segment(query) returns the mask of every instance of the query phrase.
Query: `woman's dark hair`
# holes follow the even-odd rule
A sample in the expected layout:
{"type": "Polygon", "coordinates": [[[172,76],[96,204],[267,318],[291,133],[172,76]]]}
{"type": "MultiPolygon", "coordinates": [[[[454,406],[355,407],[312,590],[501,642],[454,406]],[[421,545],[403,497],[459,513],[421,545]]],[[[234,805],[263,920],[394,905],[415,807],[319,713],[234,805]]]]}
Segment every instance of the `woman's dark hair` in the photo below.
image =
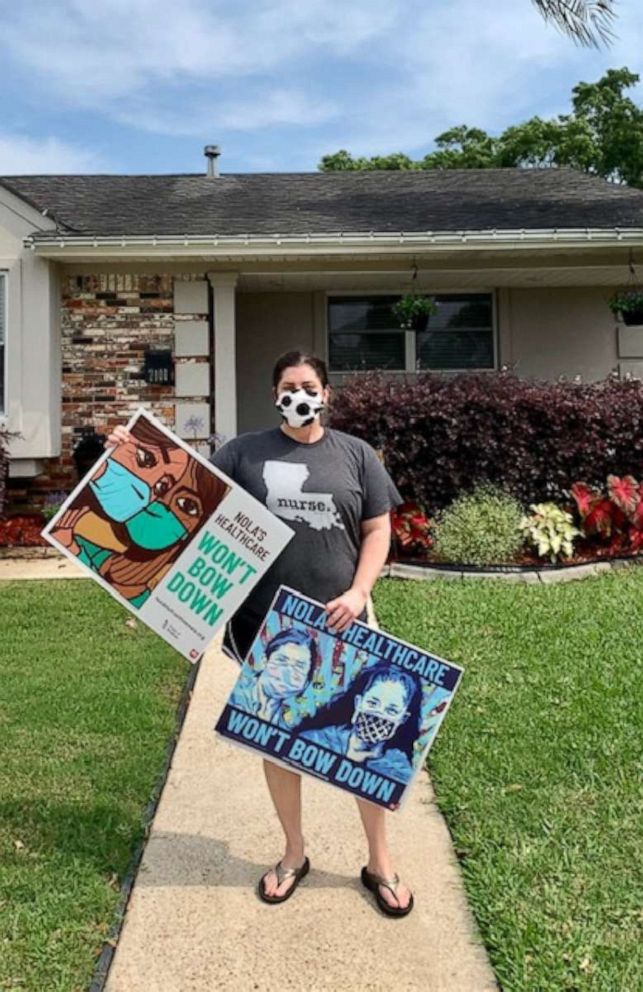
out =
{"type": "Polygon", "coordinates": [[[308,647],[310,652],[310,662],[306,681],[309,683],[318,660],[318,648],[315,638],[310,633],[294,628],[284,628],[270,640],[266,646],[265,651],[266,658],[269,658],[271,654],[284,644],[293,643],[308,647]]]}
{"type": "Polygon", "coordinates": [[[132,436],[143,444],[149,444],[154,446],[160,448],[163,459],[167,462],[169,460],[168,453],[173,450],[177,449],[176,443],[163,432],[158,429],[155,425],[143,417],[140,417],[133,426],[130,432],[132,436]]]}
{"type": "Polygon", "coordinates": [[[289,367],[298,366],[305,364],[310,365],[317,375],[324,387],[329,386],[328,373],[326,363],[321,359],[317,357],[298,350],[292,350],[281,355],[277,360],[273,368],[272,379],[273,388],[277,388],[279,382],[285,369],[289,367]]]}
{"type": "Polygon", "coordinates": [[[347,691],[337,700],[328,704],[311,717],[303,720],[297,727],[298,733],[331,725],[350,725],[355,707],[355,696],[365,694],[372,685],[379,681],[398,681],[404,686],[409,714],[407,718],[398,728],[392,739],[384,743],[384,750],[391,748],[402,750],[412,765],[414,758],[413,744],[419,735],[421,707],[421,688],[410,675],[394,665],[383,663],[378,663],[362,670],[347,691]]]}

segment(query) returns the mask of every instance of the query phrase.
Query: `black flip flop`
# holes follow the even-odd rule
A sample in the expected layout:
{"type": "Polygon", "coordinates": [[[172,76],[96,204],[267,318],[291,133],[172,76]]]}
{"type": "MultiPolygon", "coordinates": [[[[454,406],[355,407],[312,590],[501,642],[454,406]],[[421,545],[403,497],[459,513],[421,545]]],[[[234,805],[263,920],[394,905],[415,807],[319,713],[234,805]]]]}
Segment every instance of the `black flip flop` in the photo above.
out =
{"type": "Polygon", "coordinates": [[[278,887],[285,881],[290,878],[294,878],[294,882],[286,892],[280,896],[268,896],[265,891],[264,880],[268,872],[261,878],[258,884],[258,893],[260,897],[264,902],[272,904],[281,903],[287,900],[293,893],[296,889],[299,883],[308,873],[310,869],[310,863],[308,857],[306,857],[302,866],[298,869],[293,868],[289,869],[284,868],[280,861],[272,870],[276,872],[278,883],[278,887]]]}
{"type": "Polygon", "coordinates": [[[396,917],[400,917],[408,915],[412,910],[414,903],[414,898],[412,892],[407,907],[395,907],[391,905],[384,899],[379,890],[379,886],[383,886],[389,889],[395,898],[398,898],[396,890],[400,880],[399,876],[396,874],[390,879],[368,871],[367,867],[363,867],[361,873],[361,882],[368,890],[374,893],[377,904],[382,912],[389,916],[396,917]]]}

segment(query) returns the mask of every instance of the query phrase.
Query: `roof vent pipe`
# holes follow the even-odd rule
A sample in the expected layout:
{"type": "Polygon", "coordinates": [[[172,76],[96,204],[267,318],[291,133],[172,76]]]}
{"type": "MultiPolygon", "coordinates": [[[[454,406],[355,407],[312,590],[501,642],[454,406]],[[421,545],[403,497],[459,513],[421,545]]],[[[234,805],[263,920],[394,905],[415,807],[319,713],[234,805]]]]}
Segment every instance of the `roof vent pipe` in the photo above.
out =
{"type": "Polygon", "coordinates": [[[211,177],[219,177],[219,169],[218,160],[221,153],[221,148],[217,145],[206,145],[204,148],[204,154],[208,160],[207,175],[211,177]]]}

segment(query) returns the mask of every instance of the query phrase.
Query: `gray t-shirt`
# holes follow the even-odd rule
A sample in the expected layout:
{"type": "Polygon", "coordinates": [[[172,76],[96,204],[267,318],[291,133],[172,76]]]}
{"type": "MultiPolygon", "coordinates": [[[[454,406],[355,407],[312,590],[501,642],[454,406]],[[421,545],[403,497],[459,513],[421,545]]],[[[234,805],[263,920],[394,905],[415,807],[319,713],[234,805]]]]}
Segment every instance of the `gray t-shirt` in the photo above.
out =
{"type": "Polygon", "coordinates": [[[277,427],[265,431],[242,434],[227,443],[212,456],[210,461],[293,528],[295,535],[251,593],[238,612],[250,621],[258,623],[267,611],[277,589],[283,584],[324,603],[346,592],[352,584],[358,561],[361,541],[360,522],[385,513],[403,501],[400,494],[371,446],[363,440],[327,427],[319,440],[311,443],[297,442],[277,427]]]}

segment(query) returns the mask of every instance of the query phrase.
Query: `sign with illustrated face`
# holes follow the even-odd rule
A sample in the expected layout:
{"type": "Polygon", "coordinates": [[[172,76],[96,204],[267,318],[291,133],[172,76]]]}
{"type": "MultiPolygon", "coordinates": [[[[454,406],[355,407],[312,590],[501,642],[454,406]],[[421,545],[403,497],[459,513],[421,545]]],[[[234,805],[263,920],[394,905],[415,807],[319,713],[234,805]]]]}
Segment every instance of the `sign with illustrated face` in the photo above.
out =
{"type": "Polygon", "coordinates": [[[114,597],[192,662],[198,660],[217,631],[233,614],[293,536],[293,530],[145,410],[139,409],[126,426],[134,440],[106,450],[42,531],[43,538],[80,565],[114,597]]]}
{"type": "Polygon", "coordinates": [[[324,605],[281,585],[249,651],[237,681],[215,729],[225,737],[291,769],[314,775],[357,796],[392,810],[398,810],[436,735],[459,683],[462,668],[356,620],[344,632],[336,633],[327,628],[328,616],[324,605]]]}

